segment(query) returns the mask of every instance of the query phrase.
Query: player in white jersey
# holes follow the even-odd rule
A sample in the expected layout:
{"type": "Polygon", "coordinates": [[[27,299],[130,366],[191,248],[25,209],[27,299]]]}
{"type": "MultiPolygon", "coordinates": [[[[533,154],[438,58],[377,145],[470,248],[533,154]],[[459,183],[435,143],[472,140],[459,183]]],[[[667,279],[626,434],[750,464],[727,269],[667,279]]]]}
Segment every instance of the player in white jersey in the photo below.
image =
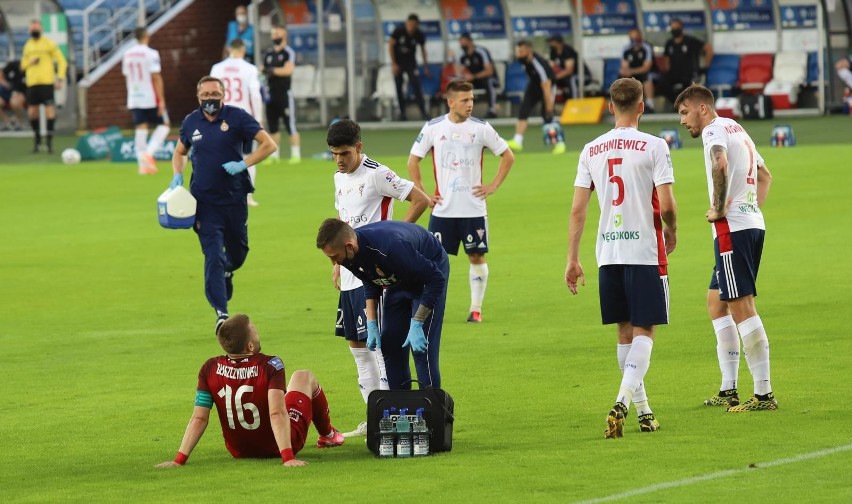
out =
{"type": "MultiPolygon", "coordinates": [[[[258,122],[262,124],[263,111],[258,68],[245,60],[246,48],[242,39],[236,38],[229,43],[229,57],[213,66],[209,75],[221,79],[224,85],[225,93],[224,104],[241,108],[253,116],[258,122]]],[[[256,166],[249,166],[248,170],[252,184],[256,188],[256,166]]],[[[248,193],[247,202],[251,207],[259,204],[253,199],[253,193],[248,193]]],[[[252,145],[249,144],[243,147],[246,154],[252,151],[252,145]]]]}
{"type": "Polygon", "coordinates": [[[761,209],[769,192],[772,177],[753,142],[742,126],[732,120],[719,117],[714,108],[714,99],[710,90],[700,85],[691,85],[677,97],[675,104],[683,124],[694,138],[702,136],[710,203],[706,217],[713,229],[715,264],[708,292],[707,305],[717,339],[717,355],[722,375],[721,391],[703,402],[709,406],[725,406],[729,412],[775,410],[778,406],[771,388],[769,343],[763,323],[757,312],[754,299],[757,294],[756,281],[761,259],[765,233],[765,225],[761,209]],[[747,364],[754,380],[754,397],[740,404],[737,386],[741,338],[747,364]]]}
{"type": "Polygon", "coordinates": [[[436,180],[436,186],[429,228],[442,244],[448,254],[456,255],[461,241],[470,263],[471,304],[468,322],[481,323],[481,311],[489,274],[485,256],[488,251],[488,234],[486,198],[496,192],[508,174],[514,161],[514,153],[489,123],[471,116],[474,102],[472,85],[469,81],[457,80],[449,83],[447,89],[448,114],[431,120],[424,126],[411,149],[408,164],[410,176],[419,189],[423,189],[419,162],[431,152],[436,180]],[[485,147],[501,158],[496,176],[490,184],[483,184],[483,154],[485,147]]]}
{"type": "Polygon", "coordinates": [[[596,255],[598,264],[601,315],[603,324],[617,323],[618,329],[617,357],[622,373],[622,380],[615,404],[607,417],[606,439],[620,437],[631,400],[635,404],[641,432],[656,431],[659,425],[648,403],[643,383],[650,362],[655,326],[668,323],[668,294],[667,257],[676,247],[676,206],[672,189],[674,178],[668,145],[660,138],[638,131],[639,118],[645,109],[642,84],[634,78],[620,78],[610,88],[609,111],[615,115],[615,128],[586,145],[580,155],[570,222],[568,256],[565,279],[572,294],[577,294],[577,282],[584,284],[583,270],[579,260],[579,248],[592,191],[596,191],[601,212],[597,236],[596,255]]]}
{"type": "MultiPolygon", "coordinates": [[[[362,151],[360,126],[349,118],[332,123],[327,134],[327,143],[338,169],[334,175],[335,189],[335,205],[339,218],[354,228],[393,217],[393,200],[409,201],[410,205],[404,217],[404,221],[415,223],[430,204],[430,198],[412,182],[401,178],[389,168],[367,157],[362,151]]],[[[381,351],[377,347],[374,353],[367,348],[368,324],[376,324],[374,334],[379,334],[378,321],[366,321],[366,303],[362,282],[346,269],[336,264],[333,269],[332,279],[334,286],[341,292],[337,315],[336,333],[347,340],[357,368],[359,385],[365,404],[372,390],[388,388],[381,351]]],[[[348,437],[366,435],[366,422],[361,422],[356,430],[343,434],[348,437]]]]}
{"type": "Polygon", "coordinates": [[[149,34],[145,28],[139,27],[134,32],[137,42],[124,52],[122,60],[122,72],[126,79],[127,97],[127,108],[131,111],[135,128],[135,149],[140,174],[152,174],[158,172],[153,155],[161,148],[169,131],[169,121],[166,108],[159,52],[149,47],[149,34]],[[148,125],[156,126],[149,140],[148,135],[148,125]]]}

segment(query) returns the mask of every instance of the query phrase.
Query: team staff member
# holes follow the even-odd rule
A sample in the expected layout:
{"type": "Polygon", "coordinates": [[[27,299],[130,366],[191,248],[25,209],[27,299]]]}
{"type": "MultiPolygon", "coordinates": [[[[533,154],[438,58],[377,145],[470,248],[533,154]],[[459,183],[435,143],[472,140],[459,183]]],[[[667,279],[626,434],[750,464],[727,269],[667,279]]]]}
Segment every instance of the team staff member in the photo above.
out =
{"type": "Polygon", "coordinates": [[[470,276],[471,302],[468,322],[479,324],[489,273],[485,255],[488,251],[488,231],[486,198],[495,193],[505,179],[514,162],[514,153],[489,123],[471,116],[474,102],[473,87],[469,81],[455,80],[447,85],[447,102],[450,112],[426,123],[411,148],[408,164],[410,176],[418,188],[422,189],[420,161],[431,152],[436,184],[433,208],[428,230],[437,237],[448,254],[456,255],[461,241],[470,263],[470,276]],[[486,147],[501,159],[496,176],[490,184],[483,184],[483,156],[486,147]]]}
{"type": "MultiPolygon", "coordinates": [[[[401,178],[393,170],[363,154],[360,125],[349,119],[341,119],[330,126],[327,135],[327,144],[337,167],[334,177],[335,208],[339,218],[354,228],[393,218],[394,200],[409,201],[410,205],[402,220],[415,223],[430,204],[430,198],[411,181],[401,178]]],[[[337,314],[336,335],[345,337],[356,364],[359,388],[365,403],[373,390],[387,389],[387,379],[384,368],[384,361],[380,349],[371,350],[367,348],[367,322],[365,318],[366,304],[363,283],[347,269],[335,263],[332,274],[332,283],[340,292],[337,314]]],[[[343,434],[347,437],[366,435],[367,422],[361,422],[356,430],[343,434]]]]}
{"type": "Polygon", "coordinates": [[[713,230],[715,263],[708,291],[707,306],[717,338],[717,352],[722,378],[720,392],[703,402],[709,406],[724,406],[728,412],[740,412],[778,409],[770,381],[770,352],[768,338],[762,320],[756,310],[754,299],[757,295],[756,280],[761,260],[765,234],[765,222],[761,209],[768,194],[772,178],[753,141],[741,125],[731,119],[719,117],[714,108],[715,101],[711,91],[704,86],[692,85],[679,94],[675,104],[683,124],[694,138],[702,137],[710,206],[705,215],[713,230]],[[754,396],[740,404],[737,387],[740,347],[738,332],[754,384],[754,396]]]}
{"type": "Polygon", "coordinates": [[[312,422],[320,435],[317,442],[317,448],[337,447],[344,443],[344,438],[331,424],[327,399],[322,388],[310,370],[294,371],[285,390],[285,365],[280,357],[262,354],[258,331],[247,315],[236,314],[222,325],[217,338],[226,354],[208,359],[199,371],[194,410],[174,460],[161,463],[156,467],[173,467],[184,465],[205,432],[212,407],[216,406],[226,448],[234,458],[280,458],[285,466],[301,466],[307,463],[294,457],[304,446],[309,426],[312,422]]]}
{"type": "Polygon", "coordinates": [[[291,89],[291,78],[295,68],[296,57],[295,52],[288,44],[287,37],[287,30],[281,25],[272,28],[272,37],[273,47],[267,50],[264,56],[264,70],[266,74],[270,98],[266,108],[267,126],[276,146],[272,158],[277,161],[280,157],[280,141],[279,124],[283,120],[289,136],[291,152],[289,164],[296,164],[301,161],[300,146],[300,136],[296,128],[296,107],[295,98],[291,89]]]}
{"type": "Polygon", "coordinates": [[[363,282],[366,300],[367,344],[370,349],[382,348],[390,390],[410,389],[409,346],[413,353],[418,380],[421,386],[440,387],[439,349],[450,266],[446,253],[435,237],[420,225],[395,221],[380,221],[355,229],[339,219],[326,219],[319,228],[316,245],[333,263],[345,267],[363,282]],[[382,299],[381,331],[377,324],[378,300],[382,299]]]}
{"type": "Polygon", "coordinates": [[[228,304],[233,292],[233,274],[245,261],[248,251],[247,219],[248,215],[246,195],[254,190],[246,168],[265,159],[274,151],[275,145],[270,136],[251,115],[239,108],[223,104],[225,90],[222,80],[206,75],[197,83],[197,96],[200,107],[184,119],[172,161],[174,177],[170,187],[182,185],[188,151],[192,147],[191,159],[193,166],[190,191],[197,201],[195,229],[198,235],[205,258],[205,293],[217,316],[216,331],[228,316],[228,304]],[[253,140],[259,144],[256,150],[243,157],[242,145],[253,140]]]}
{"type": "Polygon", "coordinates": [[[8,106],[11,116],[11,121],[4,126],[10,127],[16,131],[21,129],[23,114],[26,107],[25,97],[26,87],[24,82],[19,60],[14,60],[7,63],[0,74],[0,109],[4,109],[8,106]]]}
{"type": "Polygon", "coordinates": [[[34,132],[34,144],[33,153],[40,152],[42,139],[40,131],[39,110],[39,105],[44,105],[47,124],[46,148],[48,153],[53,153],[52,143],[55,121],[55,115],[54,88],[61,88],[66,76],[67,61],[56,43],[43,35],[42,23],[38,20],[32,20],[29,27],[30,39],[24,44],[21,62],[21,69],[26,74],[28,114],[31,126],[34,132]]]}
{"type": "Polygon", "coordinates": [[[703,51],[705,58],[705,68],[711,64],[714,52],[711,44],[683,32],[684,24],[679,18],[673,18],[670,23],[670,31],[672,38],[667,41],[664,50],[667,71],[664,75],[664,86],[670,101],[674,102],[679,93],[698,80],[703,71],[700,65],[700,58],[703,51]]]}
{"type": "MultiPolygon", "coordinates": [[[[553,71],[548,61],[542,56],[534,51],[532,44],[528,39],[517,41],[515,53],[517,58],[524,66],[529,78],[528,84],[525,90],[521,105],[513,139],[508,142],[509,147],[514,151],[522,151],[525,132],[527,128],[529,115],[536,104],[541,103],[542,118],[545,124],[553,122],[555,90],[553,71]]],[[[558,142],[551,151],[555,154],[563,154],[566,148],[564,142],[558,142]]]]}
{"type": "Polygon", "coordinates": [[[618,344],[617,356],[623,376],[615,404],[607,417],[606,438],[622,437],[623,423],[632,400],[636,406],[641,432],[655,431],[659,425],[647,403],[642,382],[650,364],[655,326],[668,323],[668,295],[667,256],[674,251],[676,244],[676,205],[672,191],[673,171],[668,145],[661,138],[638,131],[639,120],[644,108],[642,84],[631,78],[620,78],[611,85],[609,110],[615,117],[615,128],[586,145],[580,155],[570,220],[568,260],[565,277],[569,290],[576,295],[578,282],[583,283],[583,270],[579,260],[579,248],[592,192],[596,192],[601,211],[597,236],[596,257],[599,268],[600,307],[603,324],[617,324],[618,344]]]}
{"type": "MultiPolygon", "coordinates": [[[[555,34],[548,37],[548,43],[550,47],[550,60],[554,67],[554,81],[557,87],[563,90],[563,94],[569,98],[579,98],[579,76],[577,73],[577,63],[579,60],[579,55],[573,47],[564,43],[562,35],[555,34]]],[[[584,81],[586,85],[590,84],[592,81],[591,73],[587,65],[584,65],[584,81]]]]}
{"type": "Polygon", "coordinates": [[[642,83],[645,99],[645,112],[652,113],[653,109],[654,86],[651,73],[654,67],[654,58],[653,49],[650,44],[643,40],[642,34],[638,29],[633,28],[628,33],[630,44],[624,48],[622,60],[619,73],[621,77],[630,77],[634,78],[642,83]]]}
{"type": "Polygon", "coordinates": [[[415,99],[424,120],[429,118],[426,108],[421,84],[417,68],[416,49],[419,44],[421,48],[425,76],[429,77],[429,71],[425,43],[425,36],[419,28],[419,17],[415,14],[410,14],[404,24],[398,26],[392,33],[389,40],[389,50],[392,72],[395,79],[396,89],[400,111],[400,120],[407,121],[406,100],[406,92],[404,88],[404,77],[408,75],[408,80],[415,93],[415,99]]]}
{"type": "Polygon", "coordinates": [[[471,35],[466,32],[461,34],[459,41],[462,51],[460,62],[464,68],[463,77],[471,81],[475,89],[485,89],[488,101],[487,118],[497,118],[497,94],[496,90],[499,85],[499,79],[496,73],[491,55],[487,48],[474,45],[471,35]]]}

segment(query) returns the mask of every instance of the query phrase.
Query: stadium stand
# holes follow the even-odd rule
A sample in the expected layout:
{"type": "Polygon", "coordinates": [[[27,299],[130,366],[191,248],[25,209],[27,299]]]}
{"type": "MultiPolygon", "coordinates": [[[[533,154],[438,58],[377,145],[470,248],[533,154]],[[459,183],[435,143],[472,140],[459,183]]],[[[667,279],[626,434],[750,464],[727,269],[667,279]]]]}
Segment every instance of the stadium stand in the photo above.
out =
{"type": "Polygon", "coordinates": [[[503,81],[505,82],[504,89],[504,94],[506,98],[511,103],[519,103],[522,98],[528,82],[528,77],[523,65],[515,61],[511,61],[506,67],[506,72],[503,81]]]}
{"type": "Polygon", "coordinates": [[[371,97],[376,103],[376,117],[388,118],[392,117],[397,99],[394,78],[390,65],[382,65],[378,70],[376,80],[376,88],[371,97]]]}
{"type": "Polygon", "coordinates": [[[608,90],[613,82],[619,78],[621,60],[616,58],[609,58],[604,60],[603,90],[605,94],[608,93],[608,90]]]}
{"type": "Polygon", "coordinates": [[[746,54],[741,57],[740,64],[739,77],[737,85],[743,92],[750,94],[758,94],[762,92],[767,83],[771,80],[772,76],[773,54],[746,54]]]}
{"type": "Polygon", "coordinates": [[[764,93],[772,99],[774,109],[788,109],[796,106],[800,87],[805,84],[807,76],[807,54],[803,51],[787,51],[778,53],[775,58],[773,70],[773,77],[764,89],[764,93]]]}
{"type": "Polygon", "coordinates": [[[705,85],[712,90],[713,90],[717,98],[731,95],[739,79],[740,56],[733,54],[715,54],[706,75],[705,85]]]}

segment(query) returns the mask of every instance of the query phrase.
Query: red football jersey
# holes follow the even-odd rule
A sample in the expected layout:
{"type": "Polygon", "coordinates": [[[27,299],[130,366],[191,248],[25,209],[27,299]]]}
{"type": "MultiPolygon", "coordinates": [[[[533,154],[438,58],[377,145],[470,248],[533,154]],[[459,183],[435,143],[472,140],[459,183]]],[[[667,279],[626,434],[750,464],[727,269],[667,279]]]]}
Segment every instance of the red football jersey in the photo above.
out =
{"type": "Polygon", "coordinates": [[[200,369],[197,389],[210,392],[215,403],[227,449],[236,458],[260,458],[281,456],[273,434],[269,418],[268,389],[280,389],[286,391],[284,365],[279,357],[261,354],[256,354],[250,357],[234,360],[225,355],[211,358],[200,369]]]}

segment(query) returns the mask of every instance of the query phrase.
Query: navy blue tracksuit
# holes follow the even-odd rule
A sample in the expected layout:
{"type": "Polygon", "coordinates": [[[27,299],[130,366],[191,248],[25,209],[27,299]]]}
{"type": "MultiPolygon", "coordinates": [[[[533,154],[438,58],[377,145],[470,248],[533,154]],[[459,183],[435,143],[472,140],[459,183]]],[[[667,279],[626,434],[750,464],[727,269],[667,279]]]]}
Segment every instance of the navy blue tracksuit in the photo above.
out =
{"type": "Polygon", "coordinates": [[[209,121],[198,108],[185,117],[180,130],[180,141],[191,150],[189,156],[193,166],[190,191],[197,201],[196,220],[194,228],[198,235],[204,257],[205,292],[209,302],[219,316],[227,314],[227,304],[232,294],[231,273],[242,265],[248,253],[247,212],[246,195],[254,190],[247,171],[232,176],[225,171],[222,165],[230,161],[239,161],[243,159],[242,148],[245,143],[252,141],[262,127],[251,115],[239,108],[225,105],[213,120],[209,121]]]}
{"type": "Polygon", "coordinates": [[[381,347],[385,362],[388,381],[391,390],[410,389],[409,349],[402,346],[408,334],[412,317],[421,304],[433,310],[424,322],[423,328],[428,344],[427,353],[413,353],[418,381],[425,386],[440,387],[439,351],[449,272],[449,263],[447,255],[440,243],[432,234],[419,225],[396,221],[381,221],[355,229],[359,251],[353,258],[341,264],[363,281],[366,299],[380,300],[384,288],[381,327],[381,347]]]}

